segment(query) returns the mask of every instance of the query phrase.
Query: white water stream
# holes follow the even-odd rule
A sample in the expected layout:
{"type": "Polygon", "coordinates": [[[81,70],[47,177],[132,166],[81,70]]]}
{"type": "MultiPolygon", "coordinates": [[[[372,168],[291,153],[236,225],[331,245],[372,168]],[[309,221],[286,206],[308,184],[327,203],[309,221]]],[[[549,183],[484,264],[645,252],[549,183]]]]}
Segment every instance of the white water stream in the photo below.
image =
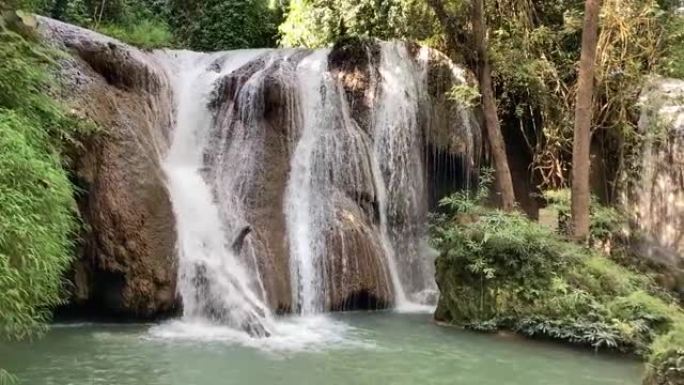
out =
{"type": "Polygon", "coordinates": [[[171,80],[175,102],[176,126],[173,132],[172,144],[164,165],[175,215],[178,237],[179,269],[179,291],[183,297],[184,318],[188,320],[207,318],[227,324],[233,328],[246,330],[257,336],[267,335],[272,327],[269,308],[253,289],[257,275],[252,273],[231,248],[236,223],[225,222],[220,214],[220,203],[231,202],[232,196],[215,198],[210,183],[203,174],[205,152],[210,140],[209,135],[213,119],[208,107],[210,96],[220,76],[240,67],[258,55],[258,50],[218,55],[206,55],[189,52],[170,52],[164,61],[171,80]],[[220,62],[220,71],[212,70],[212,65],[220,62]]]}

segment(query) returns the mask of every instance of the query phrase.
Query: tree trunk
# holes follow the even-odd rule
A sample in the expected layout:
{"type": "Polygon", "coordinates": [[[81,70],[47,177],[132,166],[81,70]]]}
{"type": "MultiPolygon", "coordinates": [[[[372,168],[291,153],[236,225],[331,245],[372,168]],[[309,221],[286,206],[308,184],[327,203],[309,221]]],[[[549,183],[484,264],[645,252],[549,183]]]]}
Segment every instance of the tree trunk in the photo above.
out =
{"type": "Polygon", "coordinates": [[[590,173],[590,147],[592,115],[594,68],[598,35],[598,25],[600,5],[600,0],[586,0],[580,64],[576,101],[572,169],[572,202],[571,206],[572,222],[572,234],[575,239],[581,241],[586,240],[589,234],[590,220],[590,202],[591,198],[589,185],[590,173]]]}
{"type": "Polygon", "coordinates": [[[493,90],[490,66],[487,51],[483,0],[472,0],[472,20],[474,45],[477,53],[477,68],[481,92],[487,137],[490,145],[495,167],[495,175],[501,197],[501,205],[504,210],[509,211],[514,208],[515,199],[511,175],[508,163],[505,145],[499,122],[496,101],[493,90]]]}

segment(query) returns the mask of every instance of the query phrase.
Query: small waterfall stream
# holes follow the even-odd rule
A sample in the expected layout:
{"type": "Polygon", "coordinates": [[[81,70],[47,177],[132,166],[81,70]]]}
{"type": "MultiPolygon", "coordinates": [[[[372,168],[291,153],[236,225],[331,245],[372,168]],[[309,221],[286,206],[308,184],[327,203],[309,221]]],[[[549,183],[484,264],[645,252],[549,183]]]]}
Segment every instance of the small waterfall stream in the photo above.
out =
{"type": "Polygon", "coordinates": [[[417,247],[424,236],[427,212],[426,183],[422,153],[423,143],[420,124],[420,109],[427,101],[425,93],[427,61],[416,63],[412,61],[405,45],[388,42],[382,42],[379,69],[380,76],[379,95],[373,114],[374,141],[372,155],[373,163],[377,168],[374,172],[379,204],[381,233],[384,248],[390,262],[396,305],[400,309],[409,307],[418,298],[410,298],[406,295],[417,295],[427,290],[436,290],[434,279],[433,259],[421,254],[417,247]],[[404,266],[400,271],[398,264],[404,266]]]}
{"type": "MultiPolygon", "coordinates": [[[[347,308],[392,306],[401,310],[435,303],[437,289],[434,280],[434,256],[426,246],[427,193],[426,155],[431,97],[427,91],[429,50],[410,51],[405,43],[377,43],[377,52],[366,48],[367,63],[343,70],[331,55],[332,50],[255,50],[205,54],[180,51],[159,51],[154,54],[169,78],[175,100],[171,145],[163,163],[177,223],[179,266],[178,291],[182,295],[185,320],[206,320],[248,332],[252,336],[270,336],[278,329],[271,312],[277,308],[306,315],[347,308]]],[[[473,136],[469,131],[463,140],[472,148],[473,136]]]]}
{"type": "Polygon", "coordinates": [[[254,289],[254,272],[250,272],[244,261],[240,260],[232,245],[231,235],[237,236],[236,227],[242,225],[239,217],[235,215],[227,220],[221,216],[221,205],[227,205],[229,210],[236,209],[235,191],[216,197],[212,187],[212,180],[205,172],[205,150],[209,147],[211,127],[214,123],[208,107],[214,84],[221,74],[237,68],[256,56],[256,52],[235,53],[219,57],[207,56],[190,52],[172,52],[165,58],[174,93],[176,122],[171,147],[164,164],[177,223],[179,263],[179,290],[182,295],[185,319],[207,318],[226,323],[235,328],[246,330],[252,335],[264,336],[269,334],[270,310],[254,289]],[[220,71],[212,70],[218,59],[222,62],[220,71]]]}
{"type": "Polygon", "coordinates": [[[328,94],[321,95],[321,90],[328,90],[324,76],[327,71],[327,50],[320,50],[303,59],[297,67],[297,81],[299,93],[299,111],[301,115],[302,126],[291,162],[291,174],[285,195],[286,205],[285,214],[288,226],[287,234],[290,248],[290,266],[293,301],[303,315],[321,312],[324,308],[323,297],[319,294],[324,292],[325,274],[324,263],[325,241],[319,229],[325,226],[327,210],[321,210],[321,206],[325,204],[325,200],[315,185],[316,169],[325,160],[315,157],[323,154],[315,152],[324,131],[317,128],[332,123],[326,120],[333,117],[326,116],[325,103],[330,103],[328,94]]]}

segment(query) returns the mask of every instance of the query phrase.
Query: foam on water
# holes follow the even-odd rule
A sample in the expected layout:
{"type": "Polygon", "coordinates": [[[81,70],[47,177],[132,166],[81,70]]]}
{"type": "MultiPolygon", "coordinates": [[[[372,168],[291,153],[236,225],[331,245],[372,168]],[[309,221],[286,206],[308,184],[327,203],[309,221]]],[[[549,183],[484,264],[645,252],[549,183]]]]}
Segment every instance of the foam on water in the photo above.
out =
{"type": "Polygon", "coordinates": [[[402,314],[432,314],[436,309],[436,305],[423,304],[419,302],[407,302],[394,307],[393,310],[394,312],[402,314]]]}
{"type": "Polygon", "coordinates": [[[255,50],[209,55],[185,51],[171,51],[158,54],[171,80],[175,103],[175,126],[171,147],[162,166],[167,176],[170,195],[175,215],[178,235],[179,269],[179,290],[183,297],[184,317],[187,321],[212,319],[258,336],[268,335],[270,327],[270,310],[254,287],[260,286],[257,273],[231,249],[229,241],[245,223],[242,217],[223,218],[221,214],[222,204],[229,204],[239,213],[238,198],[235,191],[230,191],[215,198],[215,180],[207,179],[205,160],[212,127],[216,124],[209,108],[212,94],[222,76],[231,72],[264,52],[255,50]]]}
{"type": "Polygon", "coordinates": [[[300,352],[318,352],[327,350],[352,348],[370,349],[375,347],[375,343],[364,339],[356,333],[356,329],[343,322],[336,320],[324,315],[313,315],[309,316],[280,318],[274,323],[270,338],[255,339],[236,329],[198,319],[190,321],[182,320],[175,320],[151,327],[146,337],[152,339],[189,341],[194,342],[217,342],[254,348],[266,352],[277,353],[300,352]]]}

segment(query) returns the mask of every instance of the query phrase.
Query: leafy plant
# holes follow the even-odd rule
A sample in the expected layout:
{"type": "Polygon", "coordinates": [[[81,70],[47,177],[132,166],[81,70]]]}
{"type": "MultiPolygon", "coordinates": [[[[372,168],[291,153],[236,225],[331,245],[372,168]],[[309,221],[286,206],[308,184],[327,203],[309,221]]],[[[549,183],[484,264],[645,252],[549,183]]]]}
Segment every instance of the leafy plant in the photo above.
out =
{"type": "Polygon", "coordinates": [[[281,45],[292,47],[304,46],[309,47],[321,47],[331,45],[344,36],[368,38],[390,39],[395,38],[429,39],[434,36],[436,29],[436,24],[426,2],[413,0],[392,0],[380,2],[372,0],[351,1],[347,0],[338,1],[324,0],[294,0],[289,2],[285,20],[279,27],[281,45]]]}
{"type": "MultiPolygon", "coordinates": [[[[431,227],[431,242],[440,253],[436,261],[437,280],[441,295],[435,317],[473,330],[489,332],[501,329],[509,329],[530,337],[560,340],[595,348],[637,353],[647,357],[663,357],[648,352],[662,350],[671,354],[676,342],[663,342],[676,339],[677,331],[684,323],[684,315],[672,299],[653,290],[654,284],[649,278],[618,265],[593,249],[580,246],[517,213],[507,213],[482,207],[483,195],[473,202],[465,192],[443,199],[442,212],[434,217],[431,227]]],[[[669,358],[660,362],[673,363],[669,358]]]]}
{"type": "Polygon", "coordinates": [[[79,143],[77,138],[93,130],[92,126],[66,114],[64,108],[51,97],[57,86],[47,74],[53,64],[56,53],[42,46],[29,35],[22,36],[11,29],[15,22],[10,13],[0,24],[0,57],[4,58],[0,70],[0,293],[0,339],[16,339],[29,338],[45,330],[45,323],[51,316],[51,308],[62,302],[62,275],[73,257],[72,244],[78,224],[74,210],[73,189],[64,166],[66,151],[79,143]]]}
{"type": "Polygon", "coordinates": [[[448,97],[462,105],[469,107],[474,107],[478,105],[481,96],[477,88],[471,86],[467,84],[460,84],[452,87],[448,94],[448,97]]]}
{"type": "Polygon", "coordinates": [[[172,46],[172,35],[167,24],[153,19],[149,20],[143,20],[137,23],[129,25],[106,24],[98,27],[97,30],[102,33],[120,40],[126,43],[145,49],[152,49],[172,46]]]}
{"type": "Polygon", "coordinates": [[[8,372],[0,368],[0,385],[11,385],[16,383],[17,382],[17,378],[15,376],[8,372]]]}
{"type": "Polygon", "coordinates": [[[674,385],[681,384],[684,380],[684,321],[679,321],[672,329],[671,331],[657,338],[652,346],[652,352],[649,357],[649,361],[644,382],[645,385],[674,385]]]}
{"type": "Polygon", "coordinates": [[[673,17],[668,27],[667,39],[665,45],[665,53],[663,58],[660,63],[663,73],[668,76],[676,78],[684,79],[684,15],[673,17]]]}
{"type": "Polygon", "coordinates": [[[276,42],[277,28],[280,14],[275,6],[269,6],[268,0],[206,0],[197,2],[175,1],[171,2],[170,13],[170,24],[174,33],[181,44],[191,49],[203,51],[211,51],[244,48],[261,48],[274,46],[276,42]]]}
{"type": "MultiPolygon", "coordinates": [[[[601,204],[596,196],[592,196],[590,211],[590,244],[595,245],[605,244],[611,241],[615,235],[621,233],[626,224],[626,217],[616,208],[601,204]]],[[[570,210],[571,198],[569,189],[560,189],[558,190],[548,190],[544,191],[544,196],[548,204],[548,207],[553,209],[558,213],[559,221],[559,229],[564,232],[568,231],[567,226],[570,215],[570,210]]]]}

